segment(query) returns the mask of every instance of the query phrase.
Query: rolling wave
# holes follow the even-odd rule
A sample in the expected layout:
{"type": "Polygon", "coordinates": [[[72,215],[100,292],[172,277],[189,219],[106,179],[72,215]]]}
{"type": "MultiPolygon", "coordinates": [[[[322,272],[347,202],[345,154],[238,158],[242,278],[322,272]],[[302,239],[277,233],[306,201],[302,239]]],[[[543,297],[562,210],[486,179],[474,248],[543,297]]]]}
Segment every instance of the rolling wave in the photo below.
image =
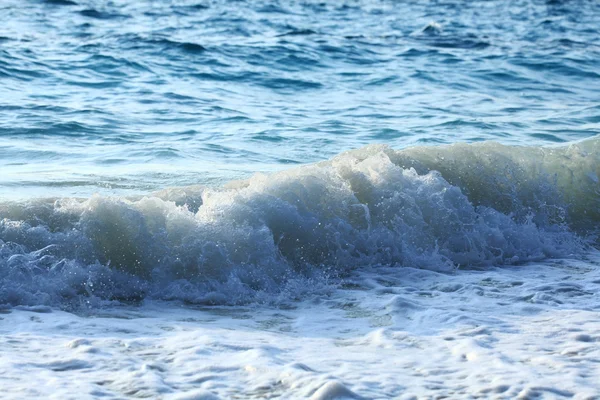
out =
{"type": "Polygon", "coordinates": [[[97,302],[151,298],[230,304],[256,300],[276,294],[292,294],[330,278],[338,278],[361,266],[405,266],[445,271],[463,268],[519,263],[574,254],[593,244],[600,219],[600,138],[594,138],[561,147],[522,147],[487,143],[396,149],[375,144],[339,155],[330,160],[269,175],[259,174],[247,180],[231,182],[221,188],[193,187],[170,188],[139,198],[101,197],[32,200],[0,203],[0,304],[59,304],[67,307],[97,302]]]}

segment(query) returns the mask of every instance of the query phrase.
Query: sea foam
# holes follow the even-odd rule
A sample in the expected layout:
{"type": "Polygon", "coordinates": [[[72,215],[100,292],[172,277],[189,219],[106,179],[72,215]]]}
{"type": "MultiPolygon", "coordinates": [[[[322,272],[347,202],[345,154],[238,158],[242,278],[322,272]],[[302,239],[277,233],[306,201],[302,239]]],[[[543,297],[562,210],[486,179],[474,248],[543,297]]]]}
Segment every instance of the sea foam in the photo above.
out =
{"type": "Polygon", "coordinates": [[[334,159],[269,175],[258,174],[247,180],[232,182],[220,188],[195,187],[171,188],[139,198],[92,197],[88,199],[38,199],[0,204],[0,304],[50,304],[77,305],[97,301],[154,298],[228,304],[255,300],[260,297],[294,289],[340,277],[362,266],[414,267],[441,271],[524,262],[564,256],[581,251],[589,243],[600,218],[599,162],[600,140],[596,138],[561,147],[519,147],[490,143],[410,148],[399,151],[376,145],[340,154],[334,159]]]}

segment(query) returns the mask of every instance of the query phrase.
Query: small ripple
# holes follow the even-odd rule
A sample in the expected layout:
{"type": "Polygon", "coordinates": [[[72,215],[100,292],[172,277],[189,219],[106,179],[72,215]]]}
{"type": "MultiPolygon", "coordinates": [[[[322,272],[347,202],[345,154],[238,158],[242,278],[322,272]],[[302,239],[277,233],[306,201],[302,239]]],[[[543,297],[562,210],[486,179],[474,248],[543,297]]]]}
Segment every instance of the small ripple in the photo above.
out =
{"type": "Polygon", "coordinates": [[[39,71],[28,68],[17,68],[13,63],[13,66],[9,66],[7,64],[0,60],[0,76],[4,76],[8,78],[12,78],[23,81],[30,81],[36,78],[41,78],[45,76],[45,74],[39,71]]]}
{"type": "Polygon", "coordinates": [[[236,154],[236,150],[233,149],[223,145],[208,143],[203,146],[203,148],[212,152],[215,152],[223,154],[236,154]]]}
{"type": "Polygon", "coordinates": [[[128,18],[128,16],[122,14],[114,13],[103,11],[99,11],[95,9],[86,9],[79,11],[79,14],[85,17],[101,20],[106,20],[117,19],[128,18]]]}
{"type": "Polygon", "coordinates": [[[563,143],[567,141],[552,134],[544,133],[535,133],[528,135],[531,137],[542,140],[557,143],[563,143]]]}
{"type": "Polygon", "coordinates": [[[64,6],[74,6],[79,4],[74,1],[70,0],[41,0],[42,3],[53,5],[64,6]]]}
{"type": "Polygon", "coordinates": [[[276,37],[295,36],[302,36],[313,35],[318,33],[310,29],[293,29],[295,30],[288,31],[288,32],[277,35],[276,36],[276,37]]]}
{"type": "Polygon", "coordinates": [[[382,129],[375,129],[370,132],[370,137],[377,140],[388,140],[397,139],[397,138],[410,136],[411,134],[406,132],[402,132],[395,129],[387,128],[382,129]]]}
{"type": "Polygon", "coordinates": [[[7,111],[46,111],[54,113],[64,113],[72,111],[72,109],[60,106],[48,105],[43,104],[41,105],[37,104],[29,105],[14,105],[0,105],[0,110],[7,111]]]}
{"type": "Polygon", "coordinates": [[[395,82],[399,82],[403,81],[399,76],[395,75],[391,75],[386,77],[370,80],[365,83],[366,86],[380,86],[393,83],[395,82]]]}
{"type": "Polygon", "coordinates": [[[263,132],[258,132],[255,134],[251,136],[251,139],[255,141],[261,141],[275,143],[283,142],[289,139],[278,134],[270,131],[261,131],[263,132]]]}
{"type": "Polygon", "coordinates": [[[68,80],[63,83],[69,85],[88,88],[95,89],[103,89],[114,88],[120,86],[124,82],[117,80],[103,80],[99,81],[83,80],[68,80]]]}
{"type": "Polygon", "coordinates": [[[175,100],[188,101],[195,101],[199,100],[195,97],[176,93],[172,92],[168,92],[163,94],[163,96],[169,99],[175,100]]]}
{"type": "Polygon", "coordinates": [[[127,156],[134,158],[146,158],[150,157],[152,159],[175,159],[184,157],[179,150],[174,148],[168,147],[163,147],[159,148],[153,148],[134,151],[130,152],[127,156]]]}
{"type": "Polygon", "coordinates": [[[199,4],[195,4],[186,6],[186,8],[189,8],[195,10],[201,10],[208,9],[209,7],[208,5],[201,3],[197,3],[199,4]]]}
{"type": "Polygon", "coordinates": [[[322,83],[302,80],[298,79],[284,78],[275,78],[271,79],[266,79],[259,83],[262,86],[273,89],[279,89],[294,90],[313,89],[317,89],[323,87],[322,83]]]}
{"type": "Polygon", "coordinates": [[[524,107],[507,107],[499,110],[502,114],[512,114],[524,112],[528,111],[528,109],[524,107]]]}
{"type": "Polygon", "coordinates": [[[37,161],[42,161],[59,160],[67,158],[73,158],[71,154],[56,151],[46,150],[23,149],[5,148],[0,148],[0,154],[2,157],[2,159],[21,159],[25,160],[29,163],[37,161]]]}
{"type": "Polygon", "coordinates": [[[561,38],[555,42],[563,46],[571,48],[579,48],[583,49],[594,48],[600,48],[600,44],[593,43],[587,42],[577,41],[565,38],[561,38]]]}
{"type": "Polygon", "coordinates": [[[288,10],[280,6],[274,4],[270,4],[262,7],[257,10],[257,12],[261,13],[276,14],[293,14],[288,10]]]}
{"type": "Polygon", "coordinates": [[[174,49],[181,50],[187,53],[194,54],[202,53],[206,51],[205,47],[199,44],[191,42],[182,42],[165,38],[160,39],[156,39],[146,40],[146,42],[151,44],[163,46],[161,47],[166,48],[170,48],[174,49]]]}
{"type": "Polygon", "coordinates": [[[468,121],[461,119],[457,119],[448,121],[435,125],[437,127],[472,127],[477,128],[483,130],[492,130],[496,129],[496,125],[483,122],[479,121],[468,121]]]}
{"type": "Polygon", "coordinates": [[[318,57],[310,57],[310,55],[300,55],[292,54],[286,56],[282,58],[277,59],[276,62],[279,66],[288,71],[304,71],[308,68],[316,67],[320,67],[323,65],[319,62],[318,57]]]}
{"type": "Polygon", "coordinates": [[[425,57],[432,54],[438,54],[438,50],[426,50],[414,48],[411,47],[402,53],[399,54],[399,56],[406,57],[425,57]]]}
{"type": "Polygon", "coordinates": [[[302,164],[302,162],[295,160],[291,159],[287,159],[279,158],[274,161],[278,162],[276,163],[288,165],[293,164],[293,165],[302,164]]]}
{"type": "MultiPolygon", "coordinates": [[[[475,71],[474,75],[479,77],[482,79],[491,81],[496,82],[509,82],[523,84],[527,83],[530,84],[537,84],[541,83],[537,80],[531,79],[518,74],[511,71],[502,71],[475,71]]],[[[525,90],[525,88],[521,86],[520,90],[525,90]]]]}
{"type": "Polygon", "coordinates": [[[442,138],[432,137],[422,137],[417,140],[417,143],[436,144],[446,144],[446,140],[442,138]]]}
{"type": "Polygon", "coordinates": [[[587,78],[591,78],[595,79],[600,78],[600,74],[592,71],[586,71],[582,69],[568,66],[562,63],[554,62],[530,62],[522,60],[515,60],[511,62],[516,65],[522,66],[529,69],[534,71],[549,72],[561,75],[570,76],[577,76],[587,78]]]}
{"type": "Polygon", "coordinates": [[[211,72],[205,72],[191,73],[188,75],[202,81],[211,81],[234,82],[251,82],[258,78],[258,74],[251,72],[246,71],[235,74],[230,74],[218,71],[211,72]]]}
{"type": "Polygon", "coordinates": [[[348,35],[342,36],[346,39],[351,40],[364,39],[367,37],[359,33],[359,35],[348,35]]]}
{"type": "Polygon", "coordinates": [[[128,76],[127,72],[119,72],[124,66],[138,71],[154,73],[151,69],[144,65],[128,59],[119,57],[117,55],[95,54],[85,60],[84,68],[93,70],[96,72],[105,73],[111,76],[115,75],[128,76]]]}
{"type": "Polygon", "coordinates": [[[108,158],[102,157],[97,159],[94,161],[98,164],[110,165],[119,164],[125,164],[129,162],[130,160],[126,158],[108,158]]]}
{"type": "Polygon", "coordinates": [[[426,44],[433,47],[443,48],[458,49],[466,49],[479,50],[488,48],[491,44],[489,42],[472,39],[450,38],[437,38],[434,40],[425,40],[426,44]]]}

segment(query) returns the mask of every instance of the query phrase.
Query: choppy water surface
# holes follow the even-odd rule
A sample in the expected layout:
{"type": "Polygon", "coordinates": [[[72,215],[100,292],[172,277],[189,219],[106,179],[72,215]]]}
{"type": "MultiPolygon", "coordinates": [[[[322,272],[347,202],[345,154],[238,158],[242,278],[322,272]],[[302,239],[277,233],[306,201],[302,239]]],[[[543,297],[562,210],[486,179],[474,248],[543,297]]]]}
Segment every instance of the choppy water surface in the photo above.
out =
{"type": "Polygon", "coordinates": [[[548,144],[586,138],[600,133],[600,110],[600,8],[595,1],[308,1],[164,1],[4,0],[0,6],[0,196],[7,198],[138,194],[171,186],[202,184],[215,185],[256,172],[286,169],[292,164],[311,163],[369,143],[385,143],[397,148],[413,145],[493,140],[513,144],[548,144]]]}
{"type": "Polygon", "coordinates": [[[454,1],[0,0],[0,397],[9,399],[40,398],[89,399],[158,398],[167,400],[237,398],[383,399],[446,398],[598,398],[600,369],[600,7],[598,1],[454,1]]]}

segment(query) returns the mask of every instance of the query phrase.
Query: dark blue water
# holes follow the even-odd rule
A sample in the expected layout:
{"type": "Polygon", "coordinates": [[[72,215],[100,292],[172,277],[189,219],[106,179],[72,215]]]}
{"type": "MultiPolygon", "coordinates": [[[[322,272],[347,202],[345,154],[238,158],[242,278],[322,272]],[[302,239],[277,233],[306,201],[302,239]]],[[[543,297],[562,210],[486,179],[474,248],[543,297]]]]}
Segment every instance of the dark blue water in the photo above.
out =
{"type": "Polygon", "coordinates": [[[166,187],[200,184],[215,185],[256,172],[285,169],[294,164],[311,163],[369,143],[385,143],[397,148],[413,145],[494,140],[511,144],[548,144],[592,137],[600,132],[600,4],[596,1],[267,1],[158,1],[3,0],[0,4],[0,197],[77,196],[142,193],[166,187]]]}

